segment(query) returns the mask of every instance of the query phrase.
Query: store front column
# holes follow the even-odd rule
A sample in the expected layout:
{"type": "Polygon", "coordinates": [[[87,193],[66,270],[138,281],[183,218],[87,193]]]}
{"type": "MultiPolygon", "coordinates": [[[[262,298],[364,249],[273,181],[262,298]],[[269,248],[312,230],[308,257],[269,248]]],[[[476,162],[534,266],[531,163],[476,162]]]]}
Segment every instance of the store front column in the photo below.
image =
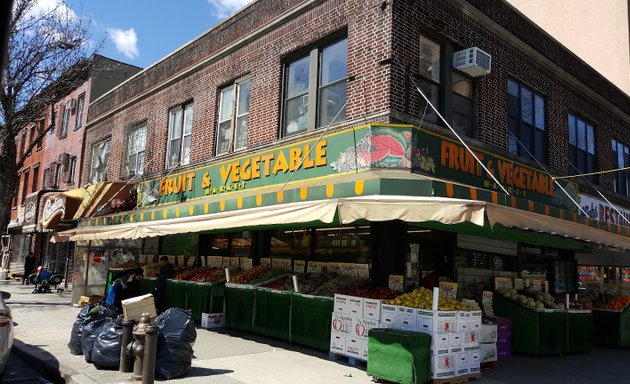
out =
{"type": "Polygon", "coordinates": [[[389,275],[405,275],[405,264],[407,249],[407,242],[406,238],[407,224],[401,221],[388,221],[386,222],[372,222],[370,225],[372,236],[372,262],[371,277],[376,286],[388,286],[389,282],[389,275]]]}

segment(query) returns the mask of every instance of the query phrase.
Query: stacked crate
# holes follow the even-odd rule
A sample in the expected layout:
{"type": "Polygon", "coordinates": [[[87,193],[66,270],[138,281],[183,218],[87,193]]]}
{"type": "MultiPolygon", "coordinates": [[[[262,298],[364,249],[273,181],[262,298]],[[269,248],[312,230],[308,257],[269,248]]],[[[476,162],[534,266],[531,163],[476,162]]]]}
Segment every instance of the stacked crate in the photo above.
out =
{"type": "Polygon", "coordinates": [[[379,327],[381,315],[381,301],[351,296],[335,294],[334,301],[334,307],[331,324],[331,336],[330,351],[331,355],[340,355],[359,360],[367,361],[368,351],[368,334],[370,329],[379,327]]]}
{"type": "Polygon", "coordinates": [[[506,317],[496,317],[497,325],[497,355],[498,359],[507,358],[511,356],[511,319],[506,317]]]}
{"type": "Polygon", "coordinates": [[[498,336],[497,331],[497,324],[482,324],[481,327],[480,352],[480,359],[482,364],[496,362],[497,360],[497,340],[498,336]]]}

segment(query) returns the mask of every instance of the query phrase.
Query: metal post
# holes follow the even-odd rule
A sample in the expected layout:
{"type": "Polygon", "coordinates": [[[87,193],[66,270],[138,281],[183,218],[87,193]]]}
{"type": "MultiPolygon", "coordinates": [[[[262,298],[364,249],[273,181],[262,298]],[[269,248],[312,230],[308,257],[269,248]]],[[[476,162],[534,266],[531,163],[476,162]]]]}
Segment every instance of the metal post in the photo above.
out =
{"type": "Polygon", "coordinates": [[[144,335],[141,336],[134,334],[135,340],[132,345],[133,345],[132,352],[135,358],[133,369],[132,380],[141,380],[142,378],[143,359],[144,351],[144,335]]]}
{"type": "Polygon", "coordinates": [[[133,360],[132,356],[127,353],[127,349],[128,345],[132,342],[132,336],[134,321],[132,320],[123,320],[122,325],[123,329],[121,337],[121,344],[120,357],[119,372],[133,372],[133,360]]]}
{"type": "Polygon", "coordinates": [[[142,377],[142,384],[153,384],[155,377],[155,370],[157,349],[158,331],[158,327],[155,325],[150,325],[145,328],[146,335],[145,338],[142,377]]]}

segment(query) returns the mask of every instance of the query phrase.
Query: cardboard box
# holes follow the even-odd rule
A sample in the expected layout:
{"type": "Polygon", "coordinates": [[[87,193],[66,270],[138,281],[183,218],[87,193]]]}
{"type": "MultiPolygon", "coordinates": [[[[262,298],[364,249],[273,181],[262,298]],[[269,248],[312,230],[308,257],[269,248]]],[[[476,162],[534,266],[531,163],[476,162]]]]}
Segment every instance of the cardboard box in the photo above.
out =
{"type": "Polygon", "coordinates": [[[456,368],[458,372],[458,376],[460,370],[466,370],[466,374],[468,372],[469,366],[469,352],[461,351],[455,355],[457,360],[456,363],[456,368]]]}
{"type": "Polygon", "coordinates": [[[368,346],[368,340],[366,339],[351,337],[346,337],[346,344],[345,355],[359,358],[363,358],[363,353],[367,350],[368,346]]]}
{"type": "Polygon", "coordinates": [[[223,320],[223,313],[201,313],[201,327],[206,329],[219,328],[224,327],[223,320]]]}
{"type": "Polygon", "coordinates": [[[450,333],[456,331],[457,327],[457,311],[434,311],[419,309],[416,312],[416,330],[427,333],[450,333]]]}
{"type": "Polygon", "coordinates": [[[349,302],[349,300],[350,296],[344,295],[335,294],[334,297],[334,307],[333,311],[334,313],[350,315],[349,302]]]}
{"type": "Polygon", "coordinates": [[[398,329],[410,331],[413,331],[417,329],[416,324],[416,309],[410,307],[398,306],[397,309],[397,314],[395,326],[398,329]]]}
{"type": "Polygon", "coordinates": [[[480,340],[481,343],[496,343],[497,341],[497,325],[495,324],[482,324],[480,329],[481,333],[480,340]]]}
{"type": "Polygon", "coordinates": [[[77,303],[79,307],[83,307],[88,304],[93,303],[97,303],[104,297],[96,295],[91,295],[93,296],[81,296],[78,301],[78,303],[77,303]]]}
{"type": "Polygon", "coordinates": [[[351,337],[354,337],[367,340],[369,330],[373,328],[378,328],[380,324],[375,320],[363,318],[353,317],[353,325],[351,329],[351,337]]]}
{"type": "Polygon", "coordinates": [[[145,312],[149,314],[150,318],[154,320],[157,315],[153,294],[147,294],[145,295],[139,296],[127,299],[121,301],[124,317],[125,319],[130,320],[139,320],[141,316],[145,312]]]}
{"type": "Polygon", "coordinates": [[[480,343],[479,345],[480,363],[492,362],[497,361],[498,354],[497,353],[497,347],[496,343],[480,343]]]}
{"type": "Polygon", "coordinates": [[[397,316],[398,312],[397,310],[397,306],[393,305],[385,304],[381,304],[381,327],[386,328],[395,328],[397,321],[397,316]]]}
{"type": "Polygon", "coordinates": [[[462,342],[464,346],[473,346],[478,345],[478,344],[480,340],[480,331],[478,330],[468,330],[464,332],[463,331],[463,335],[462,342]]]}
{"type": "Polygon", "coordinates": [[[345,314],[341,314],[333,312],[331,322],[331,332],[335,332],[344,334],[351,335],[353,331],[352,331],[354,319],[352,316],[345,314]]]}
{"type": "Polygon", "coordinates": [[[451,347],[450,342],[450,335],[448,334],[433,334],[431,337],[431,349],[433,350],[440,349],[449,348],[451,347]]]}
{"type": "Polygon", "coordinates": [[[363,308],[363,317],[369,319],[375,320],[377,321],[381,321],[381,310],[382,300],[365,298],[363,308]]]}
{"type": "Polygon", "coordinates": [[[364,299],[359,297],[349,296],[348,302],[348,306],[349,314],[357,317],[362,318],[363,316],[364,299]]]}
{"type": "Polygon", "coordinates": [[[456,359],[454,355],[448,354],[444,354],[440,355],[432,355],[432,378],[436,379],[453,378],[456,374],[456,359]]]}
{"type": "Polygon", "coordinates": [[[453,332],[455,333],[450,333],[448,334],[449,338],[449,346],[452,347],[459,347],[463,345],[463,334],[460,332],[453,332]]]}
{"type": "Polygon", "coordinates": [[[468,358],[469,364],[469,372],[472,373],[476,373],[480,372],[480,351],[478,346],[474,347],[466,347],[465,349],[469,354],[468,358]]]}
{"type": "Polygon", "coordinates": [[[330,347],[330,351],[335,353],[339,353],[341,354],[345,353],[346,347],[346,335],[341,333],[335,332],[331,332],[330,347]]]}
{"type": "Polygon", "coordinates": [[[473,325],[473,327],[477,328],[481,326],[482,322],[482,311],[480,310],[476,310],[474,311],[470,311],[470,318],[473,325]]]}
{"type": "Polygon", "coordinates": [[[466,319],[458,318],[457,323],[457,327],[456,331],[459,332],[463,332],[468,331],[471,327],[471,325],[470,318],[464,318],[466,319]]]}
{"type": "Polygon", "coordinates": [[[441,355],[448,354],[455,355],[459,353],[461,353],[465,351],[463,347],[457,347],[453,348],[449,347],[441,348],[434,348],[432,346],[430,350],[432,355],[441,355]]]}

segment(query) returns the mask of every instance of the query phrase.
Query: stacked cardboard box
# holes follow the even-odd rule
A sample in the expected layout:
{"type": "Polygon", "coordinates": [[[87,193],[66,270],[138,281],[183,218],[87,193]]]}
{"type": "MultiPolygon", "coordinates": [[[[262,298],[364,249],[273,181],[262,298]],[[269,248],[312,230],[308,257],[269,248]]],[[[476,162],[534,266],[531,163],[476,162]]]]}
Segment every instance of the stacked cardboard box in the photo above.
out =
{"type": "Polygon", "coordinates": [[[481,324],[481,330],[480,349],[481,363],[495,362],[497,359],[497,324],[481,324]]]}
{"type": "Polygon", "coordinates": [[[498,359],[506,358],[511,356],[511,319],[504,317],[497,317],[497,355],[498,359]]]}
{"type": "Polygon", "coordinates": [[[381,315],[381,301],[350,296],[336,294],[334,298],[334,310],[332,315],[330,352],[367,361],[368,351],[368,333],[370,329],[379,327],[381,315]]]}

